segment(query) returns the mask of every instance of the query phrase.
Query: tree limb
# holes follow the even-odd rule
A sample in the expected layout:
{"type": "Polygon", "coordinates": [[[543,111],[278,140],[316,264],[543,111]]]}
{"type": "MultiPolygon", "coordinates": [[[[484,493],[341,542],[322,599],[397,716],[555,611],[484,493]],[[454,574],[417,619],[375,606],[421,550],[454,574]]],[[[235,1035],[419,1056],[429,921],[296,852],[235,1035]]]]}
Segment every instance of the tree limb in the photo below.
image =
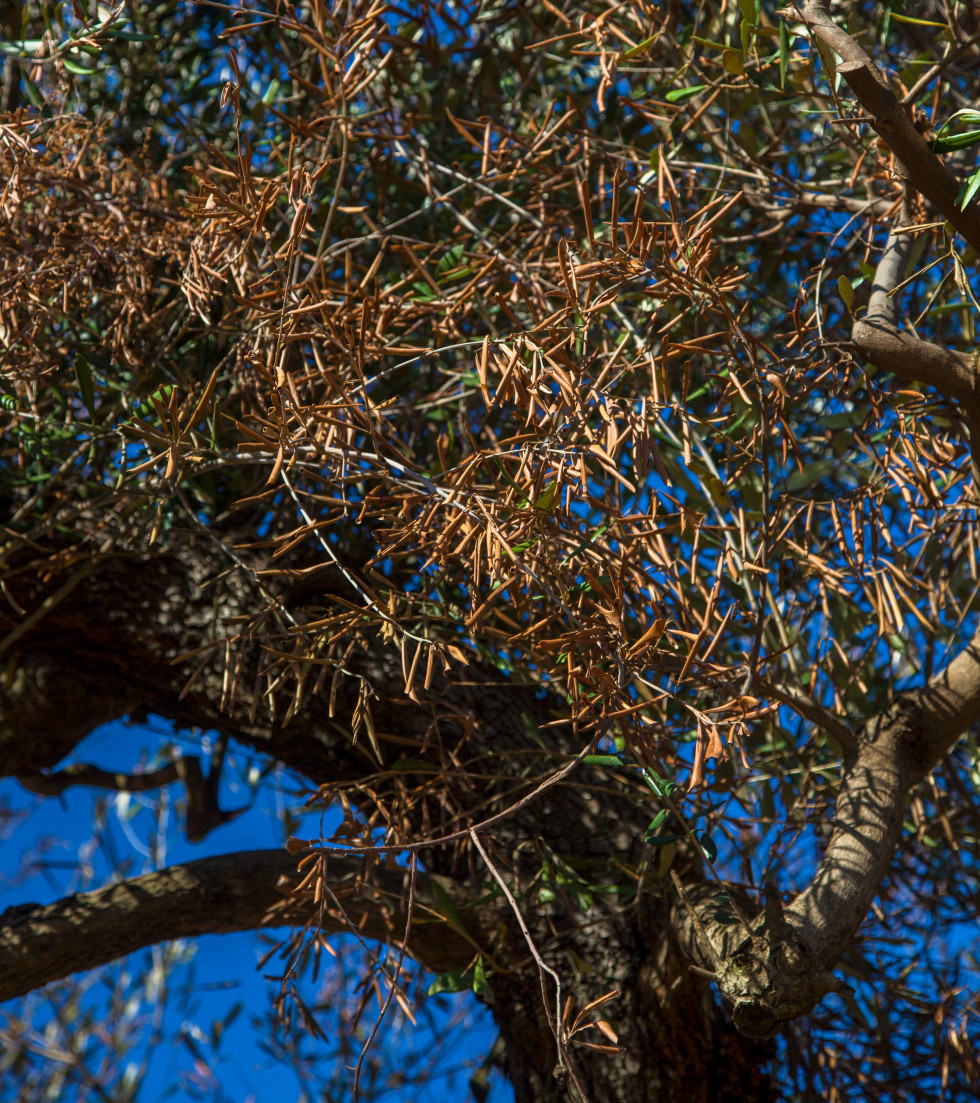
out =
{"type": "MultiPolygon", "coordinates": [[[[49,905],[18,905],[0,914],[0,1001],[13,998],[73,973],[101,966],[123,955],[163,941],[278,926],[312,924],[331,934],[351,929],[344,918],[330,909],[320,912],[308,898],[290,900],[287,894],[296,878],[297,859],[282,849],[236,853],[208,858],[132,878],[92,892],[74,895],[49,905]]],[[[343,911],[362,937],[397,942],[404,932],[407,891],[404,869],[369,869],[361,859],[331,855],[327,865],[328,898],[342,903],[343,911]]],[[[428,880],[421,876],[416,883],[416,912],[408,952],[434,972],[464,968],[475,956],[474,942],[452,928],[439,914],[428,880]]],[[[460,910],[466,905],[454,883],[440,879],[460,910]]]]}
{"type": "MultiPolygon", "coordinates": [[[[844,60],[836,67],[871,118],[871,124],[899,161],[910,184],[932,203],[971,245],[980,252],[980,206],[972,201],[964,212],[957,203],[959,185],[942,162],[929,148],[923,136],[916,128],[908,112],[891,90],[885,77],[856,41],[835,23],[829,13],[827,0],[806,0],[802,7],[802,18],[822,42],[844,60]]],[[[800,17],[800,10],[789,6],[778,13],[785,19],[796,22],[800,17]]]]}
{"type": "MultiPolygon", "coordinates": [[[[847,753],[831,838],[810,884],[784,911],[774,887],[768,887],[765,913],[754,918],[748,934],[724,924],[712,926],[706,915],[717,910],[717,891],[698,907],[697,927],[712,934],[706,948],[704,934],[687,939],[693,959],[709,966],[740,1030],[754,1036],[768,1036],[779,1023],[808,1012],[829,992],[841,988],[831,974],[843,950],[862,924],[891,864],[901,834],[908,790],[934,768],[958,737],[980,717],[980,631],[962,652],[925,687],[898,694],[889,708],[866,723],[858,738],[848,732],[842,740],[847,753]]],[[[973,437],[978,421],[974,373],[970,359],[899,330],[895,290],[899,287],[912,252],[912,236],[892,231],[878,265],[867,315],[853,325],[853,343],[871,362],[907,380],[919,380],[965,406],[973,437]]],[[[772,694],[832,730],[826,721],[790,690],[772,694]]]]}
{"type": "Polygon", "coordinates": [[[901,280],[911,255],[914,242],[911,234],[891,232],[876,270],[867,313],[854,323],[851,338],[861,355],[877,367],[890,372],[907,382],[918,382],[931,386],[945,397],[972,406],[977,402],[976,376],[970,357],[921,339],[898,328],[898,308],[894,292],[901,280]]]}
{"type": "MultiPolygon", "coordinates": [[[[810,886],[795,900],[788,913],[799,937],[826,968],[830,968],[865,917],[890,864],[901,833],[907,790],[929,773],[965,729],[980,716],[980,639],[979,635],[924,688],[899,694],[889,708],[866,724],[855,761],[845,773],[835,812],[835,826],[827,850],[810,886]]],[[[877,267],[867,316],[854,324],[854,343],[876,365],[893,371],[902,378],[919,380],[966,406],[971,423],[976,420],[975,374],[968,358],[898,330],[897,290],[912,254],[911,235],[891,232],[877,267]]]]}
{"type": "Polygon", "coordinates": [[[212,830],[229,822],[246,809],[241,808],[225,812],[219,808],[217,796],[221,765],[215,761],[206,777],[197,756],[183,756],[156,770],[140,774],[128,774],[108,771],[91,764],[73,763],[56,772],[43,771],[18,774],[17,779],[23,787],[40,796],[56,796],[76,785],[106,789],[118,792],[144,792],[180,781],[184,782],[187,794],[186,828],[188,839],[193,842],[200,841],[212,830]]]}

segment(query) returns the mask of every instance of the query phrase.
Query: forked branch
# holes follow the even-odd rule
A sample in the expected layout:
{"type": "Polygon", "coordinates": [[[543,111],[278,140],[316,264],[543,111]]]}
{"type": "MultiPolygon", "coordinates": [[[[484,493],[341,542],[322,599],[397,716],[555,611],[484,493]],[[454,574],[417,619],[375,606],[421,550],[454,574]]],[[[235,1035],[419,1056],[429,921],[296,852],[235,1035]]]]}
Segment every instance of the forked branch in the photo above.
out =
{"type": "MultiPolygon", "coordinates": [[[[961,734],[980,717],[980,633],[923,688],[898,694],[888,709],[869,720],[847,751],[831,839],[810,885],[784,910],[774,887],[768,886],[765,912],[754,919],[748,932],[718,924],[707,950],[704,933],[686,940],[693,959],[710,968],[740,1030],[751,1035],[769,1035],[780,1023],[806,1013],[826,994],[842,987],[831,975],[842,953],[863,922],[891,864],[901,834],[908,789],[930,773],[961,734]]],[[[963,408],[973,439],[977,422],[976,374],[969,357],[942,348],[899,329],[895,296],[911,255],[912,235],[892,232],[878,266],[867,315],[853,325],[853,343],[867,360],[907,381],[924,382],[963,408]]],[[[715,899],[698,907],[698,932],[710,927],[706,917],[718,905],[715,899]]]]}

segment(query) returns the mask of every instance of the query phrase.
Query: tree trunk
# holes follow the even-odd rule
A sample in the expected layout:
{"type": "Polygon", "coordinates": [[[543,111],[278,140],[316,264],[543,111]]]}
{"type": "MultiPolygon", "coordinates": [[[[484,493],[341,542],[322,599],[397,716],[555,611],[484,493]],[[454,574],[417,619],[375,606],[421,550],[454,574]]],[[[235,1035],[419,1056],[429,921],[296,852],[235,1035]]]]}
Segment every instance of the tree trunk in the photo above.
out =
{"type": "MultiPolygon", "coordinates": [[[[612,1024],[623,1052],[616,1054],[597,1052],[577,1043],[610,1044],[597,1028],[584,1030],[569,1043],[570,1068],[566,1074],[558,1064],[556,1042],[545,1018],[540,980],[525,951],[519,974],[490,977],[495,1000],[493,1011],[507,1049],[507,1070],[519,1103],[556,1103],[579,1098],[572,1082],[573,1075],[592,1103],[764,1103],[772,1097],[768,1072],[773,1043],[752,1041],[737,1033],[728,1017],[715,1002],[707,981],[691,972],[672,935],[672,908],[667,896],[650,896],[642,909],[601,923],[580,922],[576,931],[563,937],[553,963],[562,980],[562,998],[575,1000],[571,1020],[589,1001],[610,990],[621,995],[588,1017],[592,1021],[601,1018],[612,1024]]],[[[546,975],[545,989],[553,1006],[556,984],[546,975]]],[[[510,944],[518,955],[521,945],[512,931],[510,944]]]]}
{"type": "MultiPolygon", "coordinates": [[[[13,577],[8,585],[15,602],[36,620],[10,647],[7,677],[0,686],[0,771],[38,781],[97,725],[128,715],[160,714],[182,727],[216,729],[300,771],[316,783],[335,783],[365,775],[365,746],[353,744],[350,721],[363,679],[371,683],[374,723],[382,749],[431,744],[434,732],[468,766],[435,797],[415,804],[403,833],[430,838],[505,810],[534,786],[500,764],[532,761],[535,777],[546,777],[578,750],[561,727],[542,729],[554,715],[533,687],[507,683],[497,672],[470,662],[460,683],[437,682],[419,704],[406,699],[398,654],[380,645],[351,655],[347,673],[333,689],[334,710],[312,693],[288,723],[277,722],[255,696],[262,651],[245,638],[232,658],[237,696],[229,705],[226,648],[199,649],[261,599],[247,571],[227,576],[219,586],[206,586],[214,562],[187,545],[176,555],[109,557],[66,593],[64,575],[40,585],[29,571],[13,577]],[[44,602],[61,588],[58,602],[44,602]]],[[[460,915],[485,953],[494,1014],[506,1048],[506,1069],[519,1099],[540,1103],[577,1098],[576,1082],[592,1103],[766,1100],[769,1046],[741,1038],[715,1002],[706,980],[690,972],[676,936],[676,894],[648,875],[637,894],[617,869],[639,867],[645,852],[640,840],[651,809],[636,792],[612,783],[594,791],[578,785],[555,785],[481,834],[491,860],[520,910],[536,951],[560,979],[565,1026],[600,995],[619,993],[583,1020],[606,1019],[617,1035],[621,1052],[598,1052],[580,1043],[611,1044],[595,1026],[566,1039],[569,1068],[561,1069],[553,1028],[558,996],[552,975],[541,977],[511,904],[500,895],[471,912],[460,902],[460,915]],[[542,868],[577,868],[586,865],[580,896],[541,876],[542,868]]],[[[421,854],[427,871],[452,878],[462,901],[486,895],[492,874],[465,837],[455,845],[430,848],[421,854]]],[[[430,938],[411,947],[423,965],[433,954],[430,938]]],[[[11,916],[7,926],[24,929],[24,916],[11,916]]],[[[8,630],[24,620],[11,616],[8,630]]]]}

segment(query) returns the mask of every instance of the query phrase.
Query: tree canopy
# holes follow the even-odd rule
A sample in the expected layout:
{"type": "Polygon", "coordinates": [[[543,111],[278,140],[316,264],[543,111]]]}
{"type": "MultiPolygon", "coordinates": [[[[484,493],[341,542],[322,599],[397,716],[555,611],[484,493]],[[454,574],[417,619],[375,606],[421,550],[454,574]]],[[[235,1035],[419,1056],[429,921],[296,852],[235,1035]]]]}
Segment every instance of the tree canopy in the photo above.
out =
{"type": "Polygon", "coordinates": [[[977,12],[965,4],[846,4],[512,2],[202,4],[45,2],[9,6],[0,131],[2,632],[0,768],[29,791],[53,799],[71,786],[161,794],[181,782],[186,836],[198,841],[236,815],[218,799],[224,757],[242,746],[295,773],[330,827],[275,850],[244,850],[117,875],[84,893],[0,914],[0,998],[11,999],[167,939],[263,928],[277,932],[288,960],[279,1009],[297,1031],[323,1032],[289,980],[317,966],[331,935],[356,933],[384,1013],[407,1014],[417,962],[435,991],[471,990],[490,1007],[501,1038],[491,1057],[521,1100],[970,1099],[977,1090],[975,1026],[980,683],[975,435],[980,425],[973,280],[980,245],[977,12]],[[102,723],[153,716],[184,736],[131,775],[89,762],[83,740],[102,723]]]}

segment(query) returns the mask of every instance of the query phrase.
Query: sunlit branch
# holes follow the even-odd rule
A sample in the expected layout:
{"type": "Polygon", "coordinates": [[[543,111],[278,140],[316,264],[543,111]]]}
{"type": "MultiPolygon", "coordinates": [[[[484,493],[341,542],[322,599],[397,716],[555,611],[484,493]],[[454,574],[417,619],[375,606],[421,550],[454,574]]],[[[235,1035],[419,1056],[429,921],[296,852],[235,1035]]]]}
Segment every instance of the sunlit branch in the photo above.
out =
{"type": "Polygon", "coordinates": [[[861,354],[877,367],[891,372],[907,383],[918,382],[933,387],[944,397],[970,403],[976,402],[975,375],[969,357],[922,339],[898,328],[898,309],[894,290],[902,280],[915,243],[911,234],[891,232],[876,271],[867,314],[855,322],[852,333],[853,340],[861,354]]]}
{"type": "Polygon", "coordinates": [[[906,109],[892,91],[883,74],[853,38],[836,24],[829,13],[827,0],[807,0],[800,9],[793,7],[784,8],[778,13],[791,23],[802,18],[823,43],[843,59],[836,69],[843,76],[861,104],[870,115],[873,127],[901,163],[907,180],[940,211],[975,249],[980,249],[980,208],[974,201],[963,211],[958,203],[959,184],[928,146],[922,134],[916,128],[906,109]]]}
{"type": "MultiPolygon", "coordinates": [[[[858,736],[795,687],[768,687],[774,696],[839,737],[848,759],[836,803],[831,839],[810,884],[774,922],[776,893],[768,892],[766,912],[754,921],[755,933],[734,946],[723,931],[705,951],[702,938],[692,942],[693,955],[711,968],[741,1030],[768,1034],[779,1022],[810,1010],[835,984],[830,972],[864,920],[892,862],[901,835],[909,789],[931,771],[966,728],[980,718],[980,639],[979,635],[924,688],[899,694],[887,710],[867,721],[858,736]]],[[[891,232],[876,271],[867,315],[854,324],[853,342],[868,361],[905,379],[923,382],[964,405],[971,428],[976,421],[974,375],[970,359],[900,330],[896,295],[911,257],[914,240],[908,232],[891,232]]]]}

